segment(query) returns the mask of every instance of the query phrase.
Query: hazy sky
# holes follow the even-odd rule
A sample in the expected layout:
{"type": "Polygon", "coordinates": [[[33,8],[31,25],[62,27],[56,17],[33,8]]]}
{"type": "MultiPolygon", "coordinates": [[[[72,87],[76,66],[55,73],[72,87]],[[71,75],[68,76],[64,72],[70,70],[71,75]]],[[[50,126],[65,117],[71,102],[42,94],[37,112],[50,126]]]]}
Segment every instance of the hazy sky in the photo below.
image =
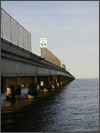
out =
{"type": "Polygon", "coordinates": [[[44,1],[12,1],[5,1],[7,2],[2,1],[1,4],[4,9],[31,33],[32,41],[32,49],[33,53],[40,55],[40,46],[39,42],[41,37],[45,37],[48,38],[48,49],[50,50],[66,64],[66,69],[70,68],[70,72],[77,78],[92,78],[99,77],[99,2],[97,1],[44,1]]]}

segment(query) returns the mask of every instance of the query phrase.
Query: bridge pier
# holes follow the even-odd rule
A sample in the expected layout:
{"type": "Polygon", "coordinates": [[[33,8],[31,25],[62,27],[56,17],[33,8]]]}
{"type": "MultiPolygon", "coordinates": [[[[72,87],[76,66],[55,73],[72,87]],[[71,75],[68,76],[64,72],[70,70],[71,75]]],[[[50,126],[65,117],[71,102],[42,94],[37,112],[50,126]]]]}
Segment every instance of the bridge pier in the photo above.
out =
{"type": "Polygon", "coordinates": [[[29,84],[28,89],[28,98],[34,98],[38,96],[39,92],[39,86],[38,81],[38,77],[33,77],[32,83],[29,84]]]}
{"type": "Polygon", "coordinates": [[[51,77],[49,76],[40,76],[39,79],[40,91],[42,92],[46,92],[50,91],[51,87],[51,77]]]}
{"type": "Polygon", "coordinates": [[[62,82],[60,78],[60,76],[56,76],[54,75],[52,76],[43,76],[39,77],[40,91],[45,92],[47,92],[51,90],[54,90],[60,87],[62,82]],[[60,82],[61,82],[61,83],[60,84],[60,82]]]}
{"type": "Polygon", "coordinates": [[[6,88],[6,94],[5,92],[6,98],[6,100],[15,100],[15,85],[13,84],[11,85],[10,86],[6,88]]]}
{"type": "Polygon", "coordinates": [[[12,100],[16,98],[17,97],[21,97],[22,93],[21,95],[21,91],[26,85],[26,88],[31,81],[31,78],[29,77],[10,77],[12,78],[7,77],[5,78],[4,79],[4,83],[1,84],[4,84],[4,92],[6,96],[7,101],[9,98],[9,100],[12,99],[12,100]]]}
{"type": "Polygon", "coordinates": [[[8,99],[12,99],[14,100],[18,95],[18,97],[20,96],[21,97],[22,95],[26,97],[31,98],[37,97],[40,92],[46,93],[48,92],[56,89],[59,88],[64,85],[67,84],[72,81],[72,79],[68,77],[59,75],[52,75],[54,76],[48,75],[50,76],[42,76],[26,77],[0,77],[2,78],[1,81],[1,92],[4,93],[5,93],[7,101],[8,99]],[[28,89],[24,91],[23,89],[28,89]],[[25,94],[21,94],[24,92],[25,94]]]}
{"type": "Polygon", "coordinates": [[[21,96],[21,85],[17,85],[16,88],[15,94],[21,96]]]}
{"type": "Polygon", "coordinates": [[[15,100],[15,96],[16,86],[16,79],[14,78],[4,78],[4,80],[3,85],[4,83],[3,88],[4,86],[3,90],[6,97],[6,100],[15,100]]]}
{"type": "Polygon", "coordinates": [[[62,80],[61,76],[57,76],[57,88],[61,87],[62,85],[62,80]]]}
{"type": "Polygon", "coordinates": [[[57,76],[52,76],[52,90],[56,90],[54,89],[58,88],[58,83],[59,85],[57,78],[57,76]]]}
{"type": "Polygon", "coordinates": [[[1,93],[4,93],[5,91],[6,86],[6,82],[5,78],[1,76],[1,93]]]}
{"type": "Polygon", "coordinates": [[[66,85],[68,81],[69,80],[65,77],[67,76],[63,76],[61,77],[62,81],[62,86],[66,85]]]}
{"type": "Polygon", "coordinates": [[[63,86],[67,84],[73,80],[69,77],[63,76],[62,77],[62,84],[63,86]]]}

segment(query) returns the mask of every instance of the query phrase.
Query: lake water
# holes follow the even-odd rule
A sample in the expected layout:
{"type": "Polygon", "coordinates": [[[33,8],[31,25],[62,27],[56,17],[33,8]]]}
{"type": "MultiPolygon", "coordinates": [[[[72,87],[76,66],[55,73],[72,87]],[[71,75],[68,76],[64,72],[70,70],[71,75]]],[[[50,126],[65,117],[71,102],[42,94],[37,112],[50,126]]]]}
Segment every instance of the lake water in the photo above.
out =
{"type": "Polygon", "coordinates": [[[27,132],[56,132],[77,131],[94,131],[99,129],[99,80],[97,79],[77,79],[72,82],[64,87],[50,94],[46,94],[41,98],[34,100],[20,99],[13,103],[11,102],[6,102],[2,104],[2,122],[2,131],[13,131],[13,132],[17,131],[22,132],[20,131],[27,132]]]}

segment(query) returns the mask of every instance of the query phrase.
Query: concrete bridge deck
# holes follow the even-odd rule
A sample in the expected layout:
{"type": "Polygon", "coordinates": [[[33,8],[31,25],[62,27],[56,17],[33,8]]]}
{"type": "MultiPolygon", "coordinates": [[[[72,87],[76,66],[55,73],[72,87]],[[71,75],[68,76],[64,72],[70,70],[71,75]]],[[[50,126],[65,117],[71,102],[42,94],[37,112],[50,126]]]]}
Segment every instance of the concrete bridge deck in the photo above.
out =
{"type": "Polygon", "coordinates": [[[42,90],[47,91],[50,89],[58,88],[59,87],[70,82],[75,79],[73,75],[72,75],[67,71],[60,67],[56,65],[51,63],[43,58],[28,51],[13,44],[3,39],[1,39],[1,92],[8,94],[6,95],[10,94],[10,97],[15,97],[15,93],[20,94],[21,92],[22,85],[28,88],[28,94],[33,96],[34,94],[36,95],[39,87],[42,90]]]}
{"type": "Polygon", "coordinates": [[[70,78],[74,78],[74,76],[72,75],[67,71],[62,68],[51,63],[37,55],[34,54],[13,44],[8,42],[8,41],[1,39],[1,74],[3,77],[20,76],[38,76],[55,75],[64,75],[70,78]]]}

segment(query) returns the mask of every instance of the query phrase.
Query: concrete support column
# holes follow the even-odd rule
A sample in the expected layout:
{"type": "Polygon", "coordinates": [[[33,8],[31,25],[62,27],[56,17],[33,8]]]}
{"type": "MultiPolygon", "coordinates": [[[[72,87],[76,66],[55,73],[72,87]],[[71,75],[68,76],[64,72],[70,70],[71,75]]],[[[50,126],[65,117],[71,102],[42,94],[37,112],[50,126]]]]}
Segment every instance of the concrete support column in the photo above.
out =
{"type": "Polygon", "coordinates": [[[44,77],[39,77],[40,82],[39,80],[40,84],[40,91],[43,92],[48,92],[50,90],[51,86],[51,80],[50,76],[42,76],[44,77]]]}
{"type": "Polygon", "coordinates": [[[61,77],[59,76],[57,76],[57,88],[60,88],[61,84],[61,77]]]}
{"type": "Polygon", "coordinates": [[[42,92],[44,88],[44,81],[42,80],[40,80],[40,91],[42,92]]]}
{"type": "Polygon", "coordinates": [[[60,86],[64,85],[63,84],[62,79],[60,82],[60,86]]]}
{"type": "Polygon", "coordinates": [[[45,79],[44,84],[44,88],[48,90],[45,91],[50,91],[52,87],[52,80],[51,82],[52,78],[50,76],[46,76],[45,79]]]}
{"type": "Polygon", "coordinates": [[[9,78],[5,78],[5,83],[4,81],[5,85],[4,88],[5,86],[4,90],[4,93],[6,97],[6,100],[15,100],[16,90],[16,78],[15,77],[11,77],[9,78]]]}
{"type": "Polygon", "coordinates": [[[38,96],[39,92],[38,78],[36,77],[34,77],[33,80],[33,82],[29,84],[28,89],[28,98],[34,98],[38,96]]]}
{"type": "Polygon", "coordinates": [[[16,92],[15,90],[16,95],[20,95],[21,97],[21,86],[19,85],[16,86],[16,92]]]}
{"type": "Polygon", "coordinates": [[[4,77],[1,77],[1,93],[4,93],[5,92],[6,82],[4,77]]]}
{"type": "Polygon", "coordinates": [[[15,87],[17,86],[13,85],[10,85],[10,86],[6,88],[6,94],[5,92],[6,98],[6,100],[15,100],[15,87]]]}
{"type": "Polygon", "coordinates": [[[69,83],[70,82],[70,78],[66,76],[62,76],[62,85],[65,85],[69,83]]]}
{"type": "Polygon", "coordinates": [[[65,84],[68,84],[70,82],[70,78],[65,76],[65,84]]]}
{"type": "Polygon", "coordinates": [[[57,76],[52,76],[52,89],[56,89],[57,87],[57,76]]]}
{"type": "Polygon", "coordinates": [[[20,95],[22,98],[26,98],[28,95],[28,91],[29,89],[28,88],[30,84],[33,84],[31,83],[35,80],[34,79],[33,77],[17,77],[17,83],[16,90],[16,94],[19,98],[20,95]]]}
{"type": "Polygon", "coordinates": [[[58,77],[59,87],[61,87],[63,83],[62,76],[63,75],[59,75],[58,77]]]}
{"type": "Polygon", "coordinates": [[[9,78],[5,78],[4,83],[5,84],[4,87],[4,92],[6,96],[7,101],[9,99],[10,100],[14,100],[16,97],[16,95],[19,96],[21,95],[21,88],[19,84],[18,86],[17,77],[11,77],[9,78]]]}
{"type": "Polygon", "coordinates": [[[64,77],[65,76],[60,75],[58,76],[57,77],[57,88],[59,88],[64,85],[64,80],[65,82],[64,77]]]}

